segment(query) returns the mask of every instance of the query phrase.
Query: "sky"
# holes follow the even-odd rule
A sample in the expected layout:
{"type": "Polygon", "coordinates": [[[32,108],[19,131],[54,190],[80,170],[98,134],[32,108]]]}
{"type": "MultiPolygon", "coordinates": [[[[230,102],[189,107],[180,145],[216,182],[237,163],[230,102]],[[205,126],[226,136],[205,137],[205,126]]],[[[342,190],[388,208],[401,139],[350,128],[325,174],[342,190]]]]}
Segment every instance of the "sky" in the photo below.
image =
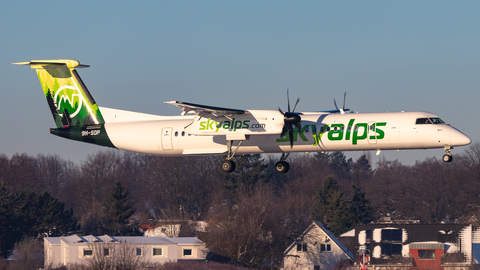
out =
{"type": "MultiPolygon", "coordinates": [[[[54,123],[35,72],[28,67],[11,65],[15,62],[49,59],[75,59],[92,67],[78,71],[99,106],[163,115],[180,115],[176,107],[162,102],[174,100],[239,109],[287,109],[286,90],[289,89],[292,103],[299,97],[298,111],[313,111],[334,109],[334,98],[341,105],[344,92],[347,92],[346,107],[359,112],[427,111],[437,115],[446,122],[461,130],[475,142],[480,140],[480,127],[476,116],[480,94],[480,28],[480,1],[182,1],[6,1],[0,5],[0,117],[1,129],[0,152],[10,156],[16,153],[39,154],[54,154],[80,164],[87,156],[107,148],[67,140],[49,134],[49,129],[54,123]]],[[[431,157],[441,158],[444,149],[430,150],[384,151],[378,157],[372,152],[374,164],[380,157],[409,164],[431,157]]],[[[452,154],[463,153],[467,147],[453,149],[452,154]]],[[[363,153],[353,152],[347,155],[355,159],[363,153]]]]}

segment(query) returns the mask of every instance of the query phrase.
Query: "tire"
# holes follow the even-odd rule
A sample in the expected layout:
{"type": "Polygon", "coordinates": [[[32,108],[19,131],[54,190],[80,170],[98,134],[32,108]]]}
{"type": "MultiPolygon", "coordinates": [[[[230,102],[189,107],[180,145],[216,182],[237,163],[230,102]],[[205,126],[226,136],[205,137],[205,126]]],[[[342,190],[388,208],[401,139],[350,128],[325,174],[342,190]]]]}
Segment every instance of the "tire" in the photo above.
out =
{"type": "Polygon", "coordinates": [[[233,172],[235,170],[236,166],[234,162],[230,160],[225,160],[222,164],[222,171],[229,173],[233,172]]]}
{"type": "Polygon", "coordinates": [[[442,157],[442,160],[445,162],[451,162],[453,158],[452,155],[446,154],[442,157]]]}
{"type": "Polygon", "coordinates": [[[287,162],[283,161],[280,161],[275,164],[275,170],[279,173],[287,173],[289,170],[289,164],[287,162]]]}

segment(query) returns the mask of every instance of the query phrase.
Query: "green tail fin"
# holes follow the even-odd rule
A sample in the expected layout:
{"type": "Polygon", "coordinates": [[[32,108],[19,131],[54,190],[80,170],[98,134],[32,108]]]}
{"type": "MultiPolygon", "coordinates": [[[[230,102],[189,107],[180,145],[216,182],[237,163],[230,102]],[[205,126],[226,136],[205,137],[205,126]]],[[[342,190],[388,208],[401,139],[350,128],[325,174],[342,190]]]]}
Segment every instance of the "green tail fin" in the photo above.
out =
{"type": "Polygon", "coordinates": [[[13,63],[19,65],[30,65],[32,69],[36,69],[41,84],[46,98],[55,122],[58,128],[66,126],[86,126],[103,124],[104,120],[96,103],[76,71],[75,68],[79,68],[90,67],[87,65],[82,65],[76,60],[59,59],[57,60],[38,60],[27,62],[13,63]]]}

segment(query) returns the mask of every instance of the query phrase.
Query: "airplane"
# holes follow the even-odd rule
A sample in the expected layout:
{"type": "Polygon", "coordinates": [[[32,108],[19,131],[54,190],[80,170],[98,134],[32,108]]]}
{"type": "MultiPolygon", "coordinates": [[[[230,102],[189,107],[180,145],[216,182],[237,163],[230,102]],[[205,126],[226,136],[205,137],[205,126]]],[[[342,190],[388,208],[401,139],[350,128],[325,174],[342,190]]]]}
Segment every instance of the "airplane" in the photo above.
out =
{"type": "Polygon", "coordinates": [[[471,139],[457,129],[444,122],[436,115],[426,112],[347,113],[350,109],[345,109],[345,95],[343,108],[339,108],[334,100],[336,110],[301,112],[295,112],[299,98],[291,111],[289,98],[287,89],[288,111],[276,110],[245,110],[208,106],[178,101],[164,102],[176,106],[183,112],[178,116],[162,116],[102,107],[98,106],[75,69],[89,67],[76,60],[58,59],[56,60],[33,60],[29,62],[12,63],[18,65],[29,65],[36,71],[55,122],[57,128],[51,128],[49,133],[65,138],[130,151],[152,155],[171,156],[194,155],[227,155],[221,166],[222,170],[228,173],[235,171],[234,155],[272,153],[282,153],[280,159],[275,165],[276,172],[285,173],[289,171],[288,155],[293,152],[315,152],[377,150],[377,156],[383,150],[394,150],[443,148],[446,152],[442,159],[446,162],[452,162],[451,148],[471,144],[471,139]]]}

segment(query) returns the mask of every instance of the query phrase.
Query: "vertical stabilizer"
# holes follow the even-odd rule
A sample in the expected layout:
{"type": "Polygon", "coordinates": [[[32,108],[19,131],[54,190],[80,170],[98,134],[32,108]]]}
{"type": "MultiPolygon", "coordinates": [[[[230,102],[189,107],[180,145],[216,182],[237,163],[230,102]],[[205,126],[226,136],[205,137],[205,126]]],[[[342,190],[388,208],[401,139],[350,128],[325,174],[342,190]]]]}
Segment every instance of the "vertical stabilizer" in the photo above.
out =
{"type": "Polygon", "coordinates": [[[75,68],[79,68],[90,67],[86,65],[82,65],[76,60],[59,59],[57,60],[38,60],[27,62],[13,63],[19,65],[30,65],[32,69],[36,70],[51,112],[57,127],[59,128],[67,126],[79,126],[81,127],[104,124],[104,120],[96,103],[76,71],[75,68]]]}

